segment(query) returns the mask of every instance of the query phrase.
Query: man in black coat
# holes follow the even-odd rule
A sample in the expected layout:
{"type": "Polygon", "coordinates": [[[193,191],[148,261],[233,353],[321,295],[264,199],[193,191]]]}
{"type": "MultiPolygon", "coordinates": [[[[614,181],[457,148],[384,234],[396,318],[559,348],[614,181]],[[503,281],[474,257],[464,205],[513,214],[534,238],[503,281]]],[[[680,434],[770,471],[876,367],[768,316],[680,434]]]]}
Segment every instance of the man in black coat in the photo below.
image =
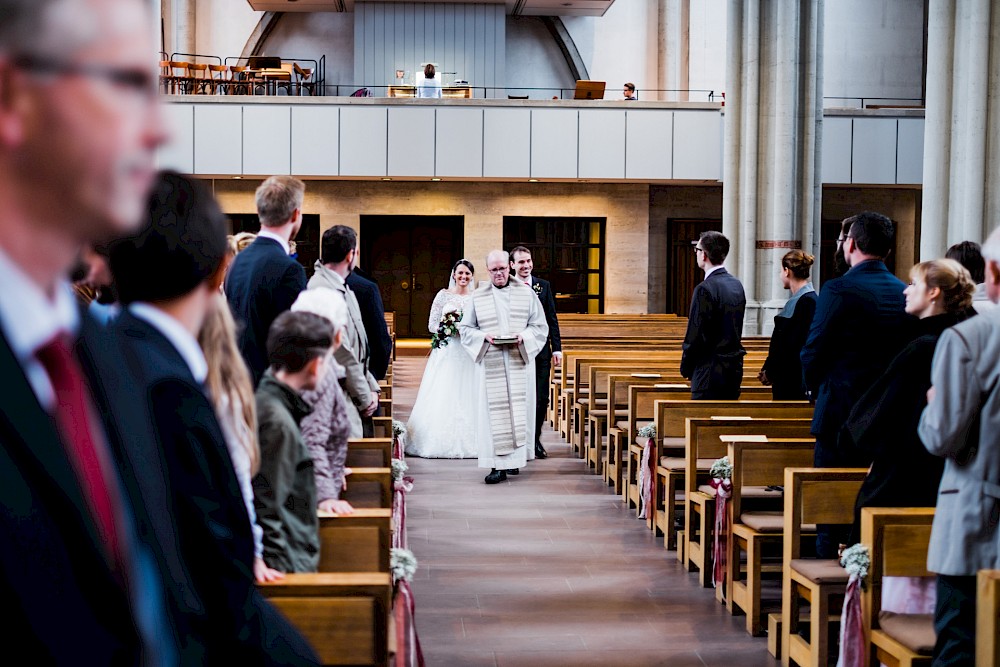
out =
{"type": "Polygon", "coordinates": [[[239,330],[238,343],[256,386],[267,367],[266,340],[271,323],[282,313],[290,309],[291,305],[306,285],[305,271],[301,265],[289,256],[289,241],[295,237],[301,225],[301,210],[305,186],[302,181],[288,176],[272,176],[263,182],[256,192],[256,202],[261,229],[254,241],[235,258],[226,277],[225,292],[239,330]]]}
{"type": "MultiPolygon", "coordinates": [[[[168,558],[147,530],[149,520],[133,466],[117,465],[123,432],[100,421],[106,405],[88,353],[115,355],[103,345],[96,324],[78,309],[66,278],[82,247],[135,229],[155,163],[155,149],[165,138],[154,96],[148,95],[151,47],[147,4],[134,0],[77,0],[54,3],[0,1],[0,43],[0,201],[0,282],[5,287],[0,297],[0,515],[0,593],[6,606],[0,637],[12,653],[6,660],[51,665],[170,665],[199,660],[180,646],[184,633],[164,602],[171,573],[156,566],[168,558]],[[111,72],[137,73],[138,87],[106,81],[111,72]],[[45,59],[31,58],[44,43],[45,59]]],[[[132,450],[145,460],[142,474],[156,475],[155,451],[138,441],[132,450]]],[[[161,498],[152,479],[150,504],[161,498]]],[[[169,508],[156,508],[158,514],[169,518],[169,508]]],[[[127,410],[127,394],[116,394],[127,410]]]]}
{"type": "MultiPolygon", "coordinates": [[[[905,313],[904,283],[890,273],[883,261],[893,247],[894,231],[892,222],[880,213],[864,212],[845,221],[850,223],[848,234],[838,239],[850,269],[842,276],[824,284],[819,295],[815,314],[801,356],[805,385],[815,400],[815,409],[811,432],[816,436],[815,467],[865,467],[871,462],[859,457],[853,448],[841,448],[838,444],[838,433],[856,402],[882,373],[911,337],[914,319],[905,313]]],[[[822,525],[818,531],[817,548],[823,558],[835,558],[839,542],[846,540],[846,532],[825,529],[822,525]]]]}
{"type": "Polygon", "coordinates": [[[541,302],[549,329],[548,340],[535,359],[536,405],[534,437],[536,458],[542,459],[547,458],[547,454],[540,441],[541,428],[544,422],[548,405],[550,375],[552,366],[559,367],[562,359],[561,342],[553,291],[548,281],[532,276],[533,264],[530,250],[523,246],[516,246],[511,253],[511,266],[518,278],[533,289],[541,302]]]}
{"type": "Polygon", "coordinates": [[[202,184],[171,173],[160,176],[150,200],[147,222],[139,232],[112,244],[110,262],[121,300],[126,307],[111,329],[115,344],[121,349],[134,391],[144,399],[140,409],[166,463],[165,472],[171,492],[180,552],[191,573],[190,581],[205,607],[202,613],[189,619],[192,633],[206,648],[204,664],[226,663],[311,665],[318,662],[304,639],[261,595],[255,586],[253,571],[253,540],[249,518],[213,403],[203,387],[208,366],[195,336],[210,308],[216,307],[226,245],[223,214],[202,184]]]}
{"type": "Polygon", "coordinates": [[[682,346],[681,375],[691,381],[692,398],[696,400],[734,400],[740,397],[745,350],[741,342],[746,301],[743,286],[737,278],[727,272],[723,265],[730,248],[729,240],[720,232],[708,231],[703,233],[694,245],[698,266],[705,271],[705,279],[694,288],[686,336],[682,346]]]}
{"type": "Polygon", "coordinates": [[[390,362],[392,343],[385,320],[385,312],[379,286],[359,268],[355,267],[345,280],[347,284],[356,296],[369,345],[368,371],[378,380],[384,380],[390,362]]]}

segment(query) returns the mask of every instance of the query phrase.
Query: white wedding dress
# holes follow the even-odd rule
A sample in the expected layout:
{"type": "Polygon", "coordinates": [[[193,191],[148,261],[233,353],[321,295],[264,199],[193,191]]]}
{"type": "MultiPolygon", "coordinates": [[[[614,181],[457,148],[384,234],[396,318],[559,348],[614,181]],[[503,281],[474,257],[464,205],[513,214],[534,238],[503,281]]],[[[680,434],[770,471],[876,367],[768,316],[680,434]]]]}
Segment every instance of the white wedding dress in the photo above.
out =
{"type": "MultiPolygon", "coordinates": [[[[475,364],[463,348],[459,336],[453,336],[445,346],[432,349],[407,426],[406,455],[428,458],[476,458],[478,454],[475,435],[474,418],[476,412],[474,402],[479,393],[475,383],[475,364]]],[[[431,310],[428,326],[431,333],[435,333],[444,313],[453,310],[464,311],[472,295],[461,296],[443,289],[435,297],[431,310]]]]}

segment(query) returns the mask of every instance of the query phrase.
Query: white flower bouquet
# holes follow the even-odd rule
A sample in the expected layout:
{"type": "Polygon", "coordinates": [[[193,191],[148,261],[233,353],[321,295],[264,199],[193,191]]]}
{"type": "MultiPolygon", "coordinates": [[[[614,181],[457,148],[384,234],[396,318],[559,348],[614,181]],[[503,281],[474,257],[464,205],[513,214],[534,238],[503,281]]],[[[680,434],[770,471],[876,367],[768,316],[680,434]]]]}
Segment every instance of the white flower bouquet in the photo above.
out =
{"type": "Polygon", "coordinates": [[[408,465],[403,459],[392,459],[391,464],[392,478],[396,481],[402,480],[405,474],[408,470],[408,465]]]}
{"type": "Polygon", "coordinates": [[[723,480],[731,479],[732,475],[732,466],[727,456],[724,456],[713,463],[710,469],[709,474],[711,478],[723,480]]]}
{"type": "Polygon", "coordinates": [[[398,420],[392,420],[392,428],[393,436],[396,437],[403,435],[406,431],[406,425],[402,422],[398,420]]]}
{"type": "Polygon", "coordinates": [[[857,577],[861,583],[862,589],[866,589],[866,580],[871,564],[870,550],[866,545],[859,543],[845,549],[841,554],[840,563],[846,570],[849,575],[857,577]]]}
{"type": "Polygon", "coordinates": [[[641,438],[656,438],[656,429],[655,424],[650,424],[637,430],[637,436],[641,438]]]}
{"type": "Polygon", "coordinates": [[[451,337],[458,336],[458,324],[461,322],[463,314],[461,310],[452,310],[444,312],[436,332],[432,335],[431,346],[435,349],[443,347],[447,345],[451,337]]]}
{"type": "Polygon", "coordinates": [[[417,569],[418,562],[411,550],[400,548],[392,548],[390,551],[390,570],[394,579],[399,580],[411,581],[417,569]]]}

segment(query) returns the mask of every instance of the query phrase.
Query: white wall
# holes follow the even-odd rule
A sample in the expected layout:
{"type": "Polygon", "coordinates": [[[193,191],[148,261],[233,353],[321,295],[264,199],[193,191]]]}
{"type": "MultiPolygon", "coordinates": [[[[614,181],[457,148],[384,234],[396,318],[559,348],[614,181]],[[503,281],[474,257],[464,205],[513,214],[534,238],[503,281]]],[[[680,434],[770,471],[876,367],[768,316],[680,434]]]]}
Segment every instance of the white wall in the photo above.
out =
{"type": "MultiPolygon", "coordinates": [[[[311,13],[287,12],[278,21],[274,29],[265,42],[263,53],[291,58],[309,58],[318,60],[326,55],[326,81],[328,85],[338,85],[346,86],[339,91],[341,95],[348,95],[358,87],[354,79],[354,13],[321,12],[311,13]]],[[[336,93],[336,88],[328,90],[331,95],[336,93]]]]}
{"type": "Polygon", "coordinates": [[[617,0],[603,17],[562,17],[563,22],[574,41],[588,70],[590,79],[608,82],[605,99],[621,99],[623,83],[630,81],[635,83],[640,92],[639,99],[656,99],[649,95],[643,95],[642,89],[657,89],[657,0],[617,0]]]}
{"type": "MultiPolygon", "coordinates": [[[[710,90],[716,93],[715,101],[721,101],[719,93],[725,91],[727,0],[692,0],[690,4],[689,59],[689,89],[694,90],[710,90]]],[[[694,93],[688,98],[692,101],[707,101],[707,93],[694,93]]]]}
{"type": "Polygon", "coordinates": [[[564,57],[551,36],[539,18],[531,17],[507,17],[506,30],[507,39],[506,66],[508,94],[517,95],[527,95],[533,99],[547,99],[559,94],[559,89],[571,90],[576,86],[564,57]],[[527,90],[532,88],[540,88],[549,90],[527,90]]]}
{"type": "Polygon", "coordinates": [[[199,0],[196,6],[196,45],[198,54],[214,55],[224,58],[228,56],[240,56],[248,38],[265,12],[253,11],[247,2],[234,0],[222,2],[217,0],[199,0]]]}
{"type": "MultiPolygon", "coordinates": [[[[921,98],[924,0],[828,0],[825,4],[824,31],[824,97],[855,97],[880,98],[889,101],[905,98],[921,98]]],[[[860,101],[826,99],[825,106],[860,106],[860,101]]],[[[900,100],[900,104],[919,104],[900,100]]]]}

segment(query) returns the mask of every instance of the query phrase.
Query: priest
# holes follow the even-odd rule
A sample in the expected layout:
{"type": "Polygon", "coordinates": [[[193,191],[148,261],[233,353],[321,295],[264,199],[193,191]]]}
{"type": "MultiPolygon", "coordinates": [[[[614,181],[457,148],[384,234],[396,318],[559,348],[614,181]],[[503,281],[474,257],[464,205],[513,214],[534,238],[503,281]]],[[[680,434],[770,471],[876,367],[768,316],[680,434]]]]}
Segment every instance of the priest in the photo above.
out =
{"type": "Polygon", "coordinates": [[[481,392],[475,417],[479,467],[492,469],[485,479],[486,484],[495,484],[505,480],[508,474],[515,474],[530,459],[534,459],[535,386],[534,359],[548,339],[548,327],[542,307],[532,289],[510,274],[509,254],[501,250],[493,250],[486,257],[491,280],[475,291],[459,326],[462,344],[476,363],[476,380],[481,392]]]}

